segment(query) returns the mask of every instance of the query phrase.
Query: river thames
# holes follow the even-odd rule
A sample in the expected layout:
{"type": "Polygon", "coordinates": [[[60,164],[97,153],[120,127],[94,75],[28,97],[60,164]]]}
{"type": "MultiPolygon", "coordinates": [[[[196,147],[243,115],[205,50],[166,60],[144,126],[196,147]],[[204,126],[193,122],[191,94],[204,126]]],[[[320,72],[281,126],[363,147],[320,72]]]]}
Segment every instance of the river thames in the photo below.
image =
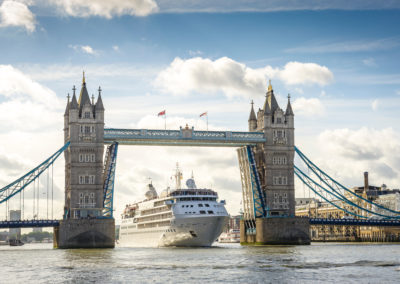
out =
{"type": "Polygon", "coordinates": [[[315,243],[309,246],[242,247],[237,244],[217,244],[210,248],[138,248],[92,249],[63,250],[53,249],[51,244],[27,244],[22,247],[0,247],[1,283],[307,283],[314,282],[335,283],[397,283],[400,276],[400,244],[351,244],[333,243],[327,244],[315,243]]]}

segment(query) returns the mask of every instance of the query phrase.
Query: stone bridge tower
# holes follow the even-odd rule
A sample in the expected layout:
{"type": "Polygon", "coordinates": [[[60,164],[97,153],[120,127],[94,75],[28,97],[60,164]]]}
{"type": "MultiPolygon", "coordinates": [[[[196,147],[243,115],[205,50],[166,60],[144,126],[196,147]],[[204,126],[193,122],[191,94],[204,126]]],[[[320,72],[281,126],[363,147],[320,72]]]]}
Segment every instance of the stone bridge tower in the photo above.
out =
{"type": "Polygon", "coordinates": [[[102,219],[103,203],[103,167],[104,139],[104,108],[101,96],[101,88],[99,87],[99,92],[96,104],[93,95],[91,100],[86,87],[85,74],[83,74],[82,85],[79,96],[77,101],[74,85],[72,100],[68,100],[64,117],[64,137],[65,143],[70,141],[70,146],[65,152],[65,196],[64,217],[57,232],[55,246],[63,248],[86,247],[114,247],[114,219],[102,219]]]}
{"type": "Polygon", "coordinates": [[[75,87],[73,89],[72,101],[67,103],[66,111],[64,117],[64,139],[71,142],[69,149],[65,153],[65,176],[66,180],[65,197],[65,214],[64,218],[71,218],[75,219],[101,216],[103,207],[103,172],[104,132],[104,108],[99,87],[99,95],[96,103],[94,103],[94,97],[90,100],[86,86],[85,77],[83,77],[82,85],[78,101],[76,98],[75,87]]]}
{"type": "Polygon", "coordinates": [[[294,134],[294,115],[290,101],[290,96],[288,96],[288,101],[285,112],[280,108],[275,97],[271,82],[269,84],[263,109],[259,109],[256,116],[253,105],[252,105],[248,122],[250,132],[264,132],[266,139],[266,143],[258,145],[255,150],[255,159],[260,179],[262,189],[265,197],[267,218],[261,218],[256,220],[256,236],[243,237],[241,241],[244,243],[250,243],[255,242],[269,244],[305,244],[309,243],[309,230],[308,219],[295,218],[295,198],[294,175],[294,134]]]}

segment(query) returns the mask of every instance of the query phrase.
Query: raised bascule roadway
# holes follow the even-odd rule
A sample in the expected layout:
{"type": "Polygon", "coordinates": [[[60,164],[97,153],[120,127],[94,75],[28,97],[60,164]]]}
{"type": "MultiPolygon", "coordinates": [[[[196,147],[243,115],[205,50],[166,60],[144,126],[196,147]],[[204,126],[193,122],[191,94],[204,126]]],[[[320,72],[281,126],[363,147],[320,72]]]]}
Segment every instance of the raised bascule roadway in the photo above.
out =
{"type": "Polygon", "coordinates": [[[115,241],[115,222],[113,216],[113,203],[118,147],[122,145],[182,146],[201,147],[232,147],[237,149],[242,185],[243,203],[243,217],[241,221],[241,244],[310,244],[310,225],[377,226],[400,226],[400,212],[382,206],[356,194],[329,176],[304,155],[294,144],[294,116],[289,97],[285,112],[279,107],[270,82],[264,104],[256,113],[252,104],[248,123],[249,131],[200,131],[188,126],[175,130],[132,129],[104,128],[104,109],[100,87],[97,102],[89,99],[84,76],[78,100],[74,86],[72,99],[68,98],[64,119],[64,137],[65,145],[43,162],[29,172],[0,190],[0,206],[5,204],[7,211],[10,200],[19,200],[23,210],[25,192],[39,183],[39,177],[45,172],[49,173],[56,159],[64,152],[65,162],[65,204],[63,218],[40,220],[35,212],[40,210],[39,202],[34,192],[32,220],[6,220],[0,222],[0,228],[53,227],[55,233],[54,246],[59,248],[114,247],[115,241]],[[295,196],[294,179],[295,175],[304,183],[306,187],[321,199],[329,203],[353,218],[343,219],[301,218],[295,216],[295,196]],[[297,166],[293,165],[295,152],[304,164],[297,166]],[[378,217],[382,220],[371,220],[371,216],[378,217]],[[104,156],[104,144],[108,146],[104,156]],[[372,210],[373,206],[381,211],[372,210]]]}

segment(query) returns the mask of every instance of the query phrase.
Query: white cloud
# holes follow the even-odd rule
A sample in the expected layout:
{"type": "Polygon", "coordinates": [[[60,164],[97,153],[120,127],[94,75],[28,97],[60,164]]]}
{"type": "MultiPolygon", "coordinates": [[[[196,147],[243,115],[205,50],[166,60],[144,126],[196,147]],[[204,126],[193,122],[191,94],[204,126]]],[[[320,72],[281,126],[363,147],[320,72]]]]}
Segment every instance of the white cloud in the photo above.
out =
{"type": "Polygon", "coordinates": [[[333,75],[331,71],[327,67],[312,63],[289,62],[285,66],[279,73],[279,77],[288,85],[304,84],[317,84],[323,86],[328,84],[333,81],[333,75]]]}
{"type": "Polygon", "coordinates": [[[248,67],[244,64],[225,57],[214,60],[206,58],[197,57],[185,60],[178,57],[177,56],[167,68],[160,72],[154,84],[164,92],[176,95],[185,95],[191,92],[212,93],[223,92],[227,97],[240,96],[259,96],[265,92],[267,78],[276,78],[288,85],[299,85],[312,84],[325,85],[329,83],[333,80],[333,74],[327,67],[312,63],[289,62],[281,69],[268,66],[261,68],[255,69],[248,67]]]}
{"type": "Polygon", "coordinates": [[[65,0],[61,1],[57,0],[48,0],[53,4],[57,6],[66,14],[73,17],[84,17],[97,16],[109,19],[115,16],[129,15],[136,16],[146,16],[158,11],[158,4],[153,0],[126,0],[122,1],[116,0],[92,0],[88,1],[74,0],[65,0]]]}
{"type": "Polygon", "coordinates": [[[367,59],[363,59],[362,61],[364,65],[371,67],[376,66],[376,63],[374,58],[365,58],[367,59]]]}
{"type": "Polygon", "coordinates": [[[199,50],[194,50],[196,51],[190,50],[189,51],[189,55],[193,57],[195,56],[199,56],[203,54],[204,53],[199,50]]]}
{"type": "Polygon", "coordinates": [[[309,98],[309,99],[302,97],[300,97],[293,102],[292,105],[295,115],[306,116],[310,117],[311,116],[320,116],[324,114],[325,112],[325,108],[323,104],[320,99],[316,98],[309,98]]]}
{"type": "MultiPolygon", "coordinates": [[[[142,68],[135,66],[124,64],[106,64],[102,65],[98,64],[85,64],[85,72],[92,78],[101,78],[114,77],[113,82],[115,82],[115,77],[122,78],[130,77],[130,81],[134,77],[150,80],[149,78],[155,77],[160,70],[155,68],[149,67],[142,68]]],[[[82,65],[62,64],[49,65],[33,64],[25,65],[18,65],[22,69],[32,78],[39,81],[54,81],[69,80],[80,77],[82,73],[82,65]]]]}
{"type": "Polygon", "coordinates": [[[302,88],[295,88],[294,91],[299,94],[304,94],[304,92],[302,88]]]}
{"type": "Polygon", "coordinates": [[[34,102],[42,105],[46,107],[53,107],[58,106],[59,102],[54,92],[48,88],[40,84],[33,80],[28,76],[23,73],[19,70],[10,65],[0,65],[0,95],[5,97],[11,101],[20,100],[26,102],[34,102]]]}
{"type": "Polygon", "coordinates": [[[113,47],[112,45],[113,50],[117,52],[121,51],[120,50],[118,45],[114,45],[113,47]]]}
{"type": "Polygon", "coordinates": [[[363,52],[381,50],[386,50],[394,48],[399,46],[400,44],[399,40],[395,38],[387,38],[383,39],[380,39],[364,41],[350,41],[346,42],[322,43],[313,43],[307,46],[303,46],[286,49],[285,52],[292,53],[326,53],[359,52],[363,52]]]}
{"type": "Polygon", "coordinates": [[[167,0],[157,0],[161,12],[172,12],[176,13],[191,12],[265,12],[288,11],[311,10],[317,11],[324,10],[372,10],[376,9],[380,10],[385,9],[396,9],[400,8],[400,4],[396,1],[384,1],[374,0],[352,1],[341,0],[331,1],[309,0],[296,1],[290,0],[251,0],[253,1],[245,0],[189,0],[185,1],[167,0]]]}
{"type": "Polygon", "coordinates": [[[70,45],[68,46],[78,52],[81,52],[92,55],[98,55],[99,53],[98,51],[94,50],[91,46],[87,45],[70,45]]]}
{"type": "Polygon", "coordinates": [[[318,147],[321,151],[317,152],[318,158],[316,159],[323,169],[334,176],[337,176],[338,180],[342,179],[347,185],[352,186],[362,183],[362,174],[365,170],[369,172],[373,183],[379,185],[384,182],[388,184],[390,188],[398,188],[400,181],[399,177],[400,161],[400,135],[391,128],[382,129],[380,130],[364,127],[357,130],[344,129],[328,130],[321,133],[318,138],[318,147]]]}
{"type": "Polygon", "coordinates": [[[376,99],[371,103],[371,107],[373,111],[376,111],[378,109],[379,105],[379,101],[380,100],[376,99]]]}
{"type": "MultiPolygon", "coordinates": [[[[2,187],[23,175],[48,157],[63,145],[63,137],[61,129],[63,124],[63,116],[64,104],[62,104],[53,91],[35,81],[20,70],[10,65],[0,65],[0,123],[1,127],[0,132],[0,164],[2,167],[0,174],[1,187],[2,187]]],[[[55,167],[54,175],[55,179],[55,208],[57,218],[61,216],[62,212],[62,187],[56,185],[63,185],[64,180],[62,167],[55,167]]],[[[32,212],[29,208],[31,203],[25,205],[26,211],[26,218],[32,212]]],[[[27,201],[32,195],[32,190],[30,188],[24,197],[27,201]]],[[[16,202],[10,202],[10,209],[15,209],[16,202]]]]}
{"type": "Polygon", "coordinates": [[[35,27],[36,23],[34,14],[29,10],[28,6],[24,3],[16,1],[10,1],[6,0],[1,4],[0,9],[0,27],[7,27],[12,26],[21,27],[25,28],[29,33],[35,31],[35,27]]]}
{"type": "MultiPolygon", "coordinates": [[[[155,115],[147,115],[140,119],[133,127],[139,128],[150,129],[164,129],[166,121],[166,125],[167,129],[172,129],[176,130],[180,128],[180,127],[184,128],[187,124],[189,128],[193,127],[197,130],[206,130],[207,126],[205,119],[197,118],[199,119],[190,118],[179,116],[170,116],[167,110],[167,116],[165,121],[164,117],[159,117],[155,115]]],[[[209,130],[223,130],[223,128],[216,126],[212,124],[209,124],[208,127],[209,130]]]]}

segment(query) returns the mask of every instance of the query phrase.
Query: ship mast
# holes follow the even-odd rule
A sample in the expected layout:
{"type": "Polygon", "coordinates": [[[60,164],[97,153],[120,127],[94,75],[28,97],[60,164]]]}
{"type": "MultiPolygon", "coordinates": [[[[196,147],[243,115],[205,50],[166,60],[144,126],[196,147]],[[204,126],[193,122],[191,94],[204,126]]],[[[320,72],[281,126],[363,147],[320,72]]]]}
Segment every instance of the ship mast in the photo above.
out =
{"type": "Polygon", "coordinates": [[[176,189],[181,189],[181,186],[182,174],[179,168],[179,164],[177,161],[176,166],[175,180],[176,182],[176,189]]]}

